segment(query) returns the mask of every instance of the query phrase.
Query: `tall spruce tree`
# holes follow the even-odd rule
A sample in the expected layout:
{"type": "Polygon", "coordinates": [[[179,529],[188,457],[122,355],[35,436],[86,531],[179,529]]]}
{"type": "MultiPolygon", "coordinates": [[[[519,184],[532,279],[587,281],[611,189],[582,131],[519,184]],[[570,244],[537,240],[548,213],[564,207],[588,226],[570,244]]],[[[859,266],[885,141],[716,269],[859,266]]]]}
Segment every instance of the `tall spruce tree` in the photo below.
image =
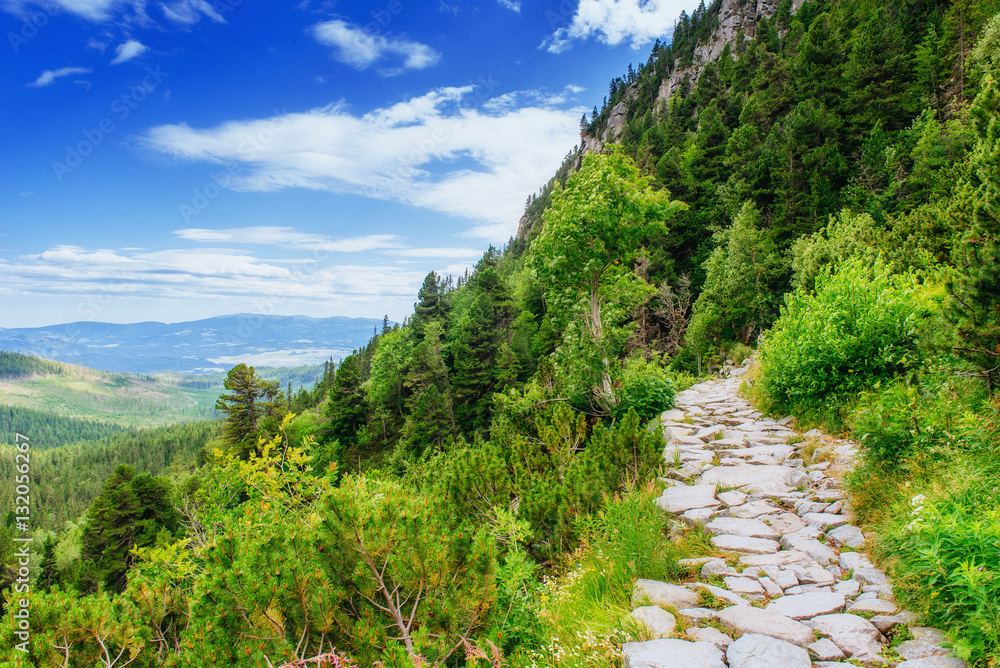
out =
{"type": "Polygon", "coordinates": [[[229,371],[223,387],[230,393],[221,395],[216,404],[216,409],[226,414],[225,435],[227,442],[232,449],[242,456],[246,456],[256,445],[259,434],[266,421],[273,427],[283,415],[286,407],[278,381],[267,381],[256,375],[254,367],[241,363],[229,371]]]}

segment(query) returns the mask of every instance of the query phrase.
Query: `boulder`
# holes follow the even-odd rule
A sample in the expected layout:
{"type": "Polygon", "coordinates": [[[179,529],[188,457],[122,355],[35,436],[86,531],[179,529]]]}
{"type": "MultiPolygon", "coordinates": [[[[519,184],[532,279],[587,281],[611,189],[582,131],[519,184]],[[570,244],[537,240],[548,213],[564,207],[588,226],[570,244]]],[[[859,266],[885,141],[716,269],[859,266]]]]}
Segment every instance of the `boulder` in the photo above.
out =
{"type": "Polygon", "coordinates": [[[859,528],[849,524],[846,524],[826,532],[827,538],[837,546],[841,546],[845,545],[852,548],[859,548],[863,546],[865,541],[864,535],[859,528]]]}
{"type": "Polygon", "coordinates": [[[950,641],[945,634],[936,629],[924,627],[913,627],[909,630],[913,638],[897,645],[897,652],[903,659],[908,660],[919,659],[949,654],[949,650],[943,646],[950,641]]]}
{"type": "Polygon", "coordinates": [[[967,668],[967,662],[951,656],[938,655],[936,656],[904,661],[896,665],[896,668],[967,668]]]}
{"type": "Polygon", "coordinates": [[[846,658],[844,653],[828,638],[824,638],[808,646],[809,651],[818,661],[837,661],[846,658]]]}

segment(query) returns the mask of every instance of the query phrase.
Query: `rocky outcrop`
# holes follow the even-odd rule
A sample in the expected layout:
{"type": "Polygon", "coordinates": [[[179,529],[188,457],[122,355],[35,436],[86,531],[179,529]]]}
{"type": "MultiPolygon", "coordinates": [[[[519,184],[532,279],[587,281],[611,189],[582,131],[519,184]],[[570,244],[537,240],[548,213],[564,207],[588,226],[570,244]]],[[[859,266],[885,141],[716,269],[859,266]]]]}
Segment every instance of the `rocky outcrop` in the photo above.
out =
{"type": "MultiPolygon", "coordinates": [[[[740,33],[749,40],[754,37],[758,23],[762,17],[770,17],[775,13],[779,4],[778,0],[722,0],[717,24],[708,40],[698,45],[694,51],[692,64],[687,67],[679,67],[679,59],[674,62],[670,76],[663,81],[658,92],[656,106],[662,109],[670,97],[681,88],[685,81],[694,86],[707,64],[718,59],[727,43],[735,44],[740,33]]],[[[581,152],[601,151],[607,143],[617,141],[625,129],[629,103],[636,97],[636,90],[631,87],[626,92],[625,99],[612,108],[604,129],[599,136],[588,134],[585,130],[581,135],[581,152]]],[[[805,0],[793,0],[793,11],[797,11],[805,0]]]]}

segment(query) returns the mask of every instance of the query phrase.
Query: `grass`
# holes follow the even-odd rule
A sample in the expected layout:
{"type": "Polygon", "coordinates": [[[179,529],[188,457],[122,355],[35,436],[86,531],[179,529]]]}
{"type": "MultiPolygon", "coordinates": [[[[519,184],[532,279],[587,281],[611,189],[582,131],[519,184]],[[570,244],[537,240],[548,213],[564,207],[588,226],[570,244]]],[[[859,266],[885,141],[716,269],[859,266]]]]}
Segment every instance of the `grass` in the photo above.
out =
{"type": "Polygon", "coordinates": [[[654,503],[659,490],[655,484],[606,501],[604,508],[596,517],[588,518],[582,528],[583,539],[580,548],[562,563],[557,574],[546,580],[539,601],[540,615],[545,627],[545,641],[540,649],[511,656],[510,666],[540,666],[592,668],[620,665],[620,643],[642,639],[643,629],[629,616],[634,580],[641,578],[675,582],[690,575],[690,570],[677,564],[678,559],[706,556],[714,551],[704,532],[690,530],[671,538],[667,517],[654,503]]]}

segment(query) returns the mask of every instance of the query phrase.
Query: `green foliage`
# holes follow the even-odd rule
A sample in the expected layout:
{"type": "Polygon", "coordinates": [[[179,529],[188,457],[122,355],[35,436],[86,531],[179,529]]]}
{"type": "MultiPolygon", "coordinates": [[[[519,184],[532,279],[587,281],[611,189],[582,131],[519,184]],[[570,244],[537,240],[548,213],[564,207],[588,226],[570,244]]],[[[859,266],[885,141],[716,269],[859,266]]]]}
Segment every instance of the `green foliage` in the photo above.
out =
{"type": "Polygon", "coordinates": [[[651,292],[650,286],[627,268],[643,238],[656,231],[665,229],[665,221],[686,207],[670,200],[667,191],[655,191],[633,162],[617,150],[606,154],[588,154],[580,171],[570,176],[564,188],[556,189],[545,215],[545,227],[532,245],[532,266],[542,286],[551,318],[556,329],[566,329],[563,358],[565,366],[573,360],[582,357],[575,375],[597,406],[606,412],[615,404],[608,360],[621,353],[625,338],[619,330],[633,311],[651,292]]]}
{"type": "Polygon", "coordinates": [[[736,339],[748,344],[775,319],[778,308],[778,297],[786,280],[787,269],[770,232],[760,228],[760,214],[751,202],[746,202],[730,226],[716,236],[717,246],[705,264],[707,274],[704,289],[695,304],[692,319],[685,338],[689,345],[702,353],[713,345],[717,347],[724,340],[736,339]]]}
{"type": "Polygon", "coordinates": [[[16,379],[31,375],[44,375],[61,374],[64,370],[63,366],[58,363],[33,356],[7,351],[0,351],[0,378],[7,379],[16,379]]]}
{"type": "Polygon", "coordinates": [[[892,559],[896,596],[909,608],[924,615],[927,624],[950,631],[958,655],[976,665],[991,665],[1000,659],[1000,500],[995,485],[996,470],[987,469],[986,475],[958,483],[961,487],[949,494],[938,494],[928,498],[921,494],[912,496],[908,513],[900,512],[898,521],[885,529],[879,543],[879,552],[892,559]]]}
{"type": "Polygon", "coordinates": [[[254,367],[241,363],[229,371],[223,387],[231,393],[220,395],[215,408],[225,414],[226,418],[224,434],[230,447],[245,456],[256,446],[258,437],[272,430],[287,410],[286,402],[278,382],[265,380],[256,375],[254,367]]]}
{"type": "Polygon", "coordinates": [[[13,406],[0,406],[0,437],[7,443],[15,443],[15,434],[19,433],[27,436],[31,439],[33,448],[41,449],[59,446],[82,440],[94,440],[120,432],[124,429],[117,425],[64,417],[51,413],[13,406]]]}
{"type": "Polygon", "coordinates": [[[359,659],[366,664],[380,657],[383,649],[401,645],[414,664],[418,655],[432,662],[445,662],[458,647],[461,638],[481,628],[495,599],[496,541],[482,526],[476,527],[429,493],[405,488],[396,482],[353,476],[344,479],[339,488],[329,494],[322,510],[323,520],[319,530],[319,548],[330,557],[322,562],[334,588],[345,593],[342,627],[360,650],[359,659]],[[368,602],[362,614],[352,609],[362,601],[368,602]]]}
{"type": "Polygon", "coordinates": [[[91,507],[82,537],[83,541],[81,556],[84,564],[80,584],[81,589],[90,592],[102,587],[119,593],[127,586],[127,573],[134,559],[133,547],[147,547],[160,539],[161,530],[167,539],[178,529],[180,518],[171,501],[171,487],[167,481],[144,474],[138,476],[132,468],[121,464],[105,483],[104,488],[91,507]]]}
{"type": "Polygon", "coordinates": [[[866,249],[879,247],[880,232],[875,222],[869,214],[856,214],[845,208],[836,216],[830,216],[829,224],[811,235],[800,237],[793,246],[792,268],[793,272],[791,284],[794,289],[801,289],[808,292],[814,289],[817,276],[850,257],[863,254],[866,249]]]}
{"type": "Polygon", "coordinates": [[[934,299],[930,288],[920,285],[915,274],[893,274],[890,267],[879,257],[858,256],[841,263],[837,269],[816,276],[816,294],[800,291],[788,296],[781,316],[760,346],[761,375],[757,385],[766,403],[777,409],[822,410],[828,401],[853,395],[914,368],[921,361],[917,343],[918,329],[933,307],[934,299]]]}
{"type": "Polygon", "coordinates": [[[621,373],[620,385],[616,393],[618,403],[613,412],[615,419],[623,419],[631,410],[636,413],[640,422],[648,422],[673,406],[676,394],[670,374],[656,362],[634,357],[627,360],[621,373]]]}

